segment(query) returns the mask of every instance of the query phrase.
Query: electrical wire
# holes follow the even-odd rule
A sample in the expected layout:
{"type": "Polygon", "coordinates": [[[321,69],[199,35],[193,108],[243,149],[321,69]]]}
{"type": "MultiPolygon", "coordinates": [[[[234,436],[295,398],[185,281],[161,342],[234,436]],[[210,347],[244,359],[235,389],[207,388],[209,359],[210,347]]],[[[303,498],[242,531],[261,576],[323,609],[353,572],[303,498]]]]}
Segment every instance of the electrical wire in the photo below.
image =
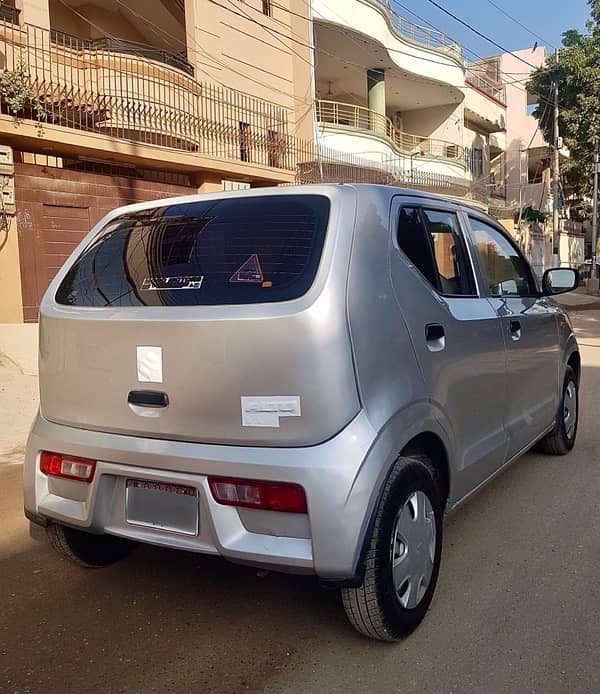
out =
{"type": "Polygon", "coordinates": [[[556,48],[555,45],[548,41],[532,30],[509,13],[500,6],[493,0],[487,0],[487,2],[495,8],[505,16],[540,41],[554,49],[556,48]]]}
{"type": "MultiPolygon", "coordinates": [[[[281,90],[278,90],[271,85],[259,81],[250,77],[245,73],[241,73],[232,68],[221,61],[220,61],[203,49],[194,37],[189,37],[192,39],[192,43],[195,43],[203,54],[214,61],[222,67],[238,74],[243,77],[248,78],[257,83],[275,90],[289,97],[290,96],[299,102],[307,104],[308,106],[305,113],[302,117],[304,117],[313,106],[312,100],[308,101],[306,98],[300,99],[289,93],[281,90]]],[[[141,15],[131,8],[126,5],[122,0],[115,0],[118,4],[149,25],[156,30],[172,39],[177,40],[177,38],[173,36],[163,29],[153,23],[145,17],[141,15]]],[[[248,20],[260,25],[267,30],[269,34],[288,49],[290,48],[281,40],[275,34],[283,35],[288,40],[294,41],[298,42],[293,35],[290,37],[275,31],[276,30],[269,30],[263,25],[252,18],[244,12],[242,13],[248,20]]],[[[78,16],[102,33],[106,33],[101,28],[96,25],[87,18],[69,6],[64,0],[60,0],[61,3],[73,11],[78,16]]],[[[322,51],[325,53],[345,64],[350,65],[356,69],[364,72],[361,66],[354,64],[326,51],[322,51]]],[[[223,83],[205,70],[200,70],[203,72],[216,82],[224,87],[228,87],[223,83]]],[[[436,61],[426,58],[422,58],[430,62],[440,64],[447,66],[447,62],[436,61]]],[[[469,88],[468,85],[449,85],[462,90],[469,88]]],[[[418,81],[426,84],[430,84],[432,83],[425,80],[412,79],[407,77],[405,78],[411,81],[418,81]]],[[[301,41],[300,43],[305,47],[315,50],[317,48],[301,41]]],[[[526,81],[527,77],[523,80],[516,80],[510,83],[506,82],[504,84],[516,84],[522,81],[526,81]]],[[[307,62],[305,58],[292,49],[290,51],[307,62]]],[[[435,26],[429,25],[437,31],[440,31],[435,26]]],[[[504,50],[500,44],[495,44],[502,50],[504,50]]],[[[532,67],[527,61],[521,60],[532,67]]],[[[407,56],[415,57],[410,54],[406,53],[407,56]]],[[[396,51],[394,52],[405,53],[402,51],[396,51]]],[[[458,17],[456,21],[462,21],[458,17]]],[[[504,51],[513,55],[510,51],[504,51]]],[[[224,9],[228,9],[221,5],[220,5],[224,9]]],[[[471,51],[469,51],[475,55],[478,55],[471,51]]],[[[418,17],[416,14],[411,12],[411,13],[418,17]]],[[[302,17],[302,15],[298,15],[296,16],[302,17]]],[[[229,1],[231,4],[231,0],[227,0],[229,1]]],[[[429,1],[433,3],[433,0],[429,1]]],[[[286,7],[281,9],[287,9],[286,7]]],[[[390,49],[393,51],[396,49],[390,49]]],[[[310,84],[309,89],[310,91],[310,84]]]]}
{"type": "MultiPolygon", "coordinates": [[[[352,41],[357,45],[360,45],[357,40],[353,39],[343,27],[343,23],[347,20],[336,12],[322,0],[323,6],[336,17],[341,20],[342,24],[338,29],[334,27],[329,28],[344,34],[344,36],[352,41]]],[[[414,55],[405,52],[398,49],[394,49],[386,46],[382,46],[389,53],[396,53],[410,56],[412,58],[416,57],[414,55]]],[[[430,59],[419,56],[420,59],[442,65],[448,68],[448,63],[446,62],[434,61],[430,59]]],[[[431,81],[420,80],[412,78],[404,77],[402,78],[414,81],[420,81],[427,84],[431,84],[431,81]]],[[[448,85],[460,89],[466,89],[465,85],[448,85]]],[[[529,81],[529,77],[522,80],[518,80],[519,84],[522,81],[529,81]]],[[[526,89],[517,87],[523,92],[527,93],[526,89]]],[[[546,98],[540,97],[541,102],[545,102],[546,98]]],[[[432,25],[431,26],[439,32],[442,33],[439,29],[432,25]]],[[[534,66],[530,66],[536,70],[539,69],[534,66]]],[[[515,84],[518,82],[516,81],[510,84],[515,84]]],[[[372,53],[367,46],[367,50],[372,53]]],[[[361,48],[365,48],[364,44],[361,48]]],[[[509,53],[509,51],[503,51],[509,53]]],[[[485,61],[485,58],[481,59],[485,61]]],[[[310,0],[305,0],[306,2],[310,0]]]]}
{"type": "MultiPolygon", "coordinates": [[[[390,3],[401,8],[405,11],[428,27],[446,35],[448,35],[443,32],[437,27],[429,21],[416,13],[408,7],[397,0],[390,0],[390,3]]],[[[486,58],[480,55],[457,40],[449,35],[448,38],[458,45],[462,45],[464,51],[479,60],[486,60],[486,58]]],[[[504,73],[512,75],[511,73],[504,73]]]]}
{"type": "Polygon", "coordinates": [[[515,53],[507,49],[496,41],[480,31],[476,29],[467,22],[456,15],[434,0],[428,0],[428,2],[453,19],[474,33],[499,49],[504,53],[511,55],[534,70],[538,70],[538,67],[530,63],[515,53]]]}
{"type": "MultiPolygon", "coordinates": [[[[308,103],[307,101],[298,97],[291,92],[287,92],[278,88],[271,84],[262,81],[252,77],[248,74],[240,71],[227,64],[215,56],[206,51],[196,39],[190,34],[186,32],[186,35],[192,45],[207,58],[211,60],[221,67],[270,90],[277,92],[299,103],[308,103]]],[[[134,10],[121,0],[115,0],[117,4],[127,10],[133,15],[153,28],[157,32],[171,39],[178,40],[177,38],[145,17],[134,10]]],[[[223,87],[230,89],[232,88],[219,80],[205,69],[201,71],[223,87]]],[[[221,6],[224,9],[228,9],[221,6]]]]}

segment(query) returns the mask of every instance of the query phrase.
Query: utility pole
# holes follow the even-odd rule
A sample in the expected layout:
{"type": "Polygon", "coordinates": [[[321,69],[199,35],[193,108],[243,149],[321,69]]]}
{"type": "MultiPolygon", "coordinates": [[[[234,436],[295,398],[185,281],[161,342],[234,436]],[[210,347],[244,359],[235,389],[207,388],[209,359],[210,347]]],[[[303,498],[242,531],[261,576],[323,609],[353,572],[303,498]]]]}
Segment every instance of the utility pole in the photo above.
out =
{"type": "Polygon", "coordinates": [[[596,245],[597,247],[598,215],[598,185],[599,163],[600,159],[598,149],[598,144],[596,140],[594,159],[594,174],[593,197],[593,209],[592,232],[592,240],[591,275],[592,280],[596,278],[597,256],[596,245]]]}
{"type": "Polygon", "coordinates": [[[555,64],[553,74],[554,96],[554,101],[553,164],[553,226],[552,245],[553,249],[552,258],[552,267],[560,267],[560,263],[559,244],[560,240],[559,233],[559,211],[560,175],[559,144],[559,65],[559,52],[557,47],[555,54],[555,64]]]}

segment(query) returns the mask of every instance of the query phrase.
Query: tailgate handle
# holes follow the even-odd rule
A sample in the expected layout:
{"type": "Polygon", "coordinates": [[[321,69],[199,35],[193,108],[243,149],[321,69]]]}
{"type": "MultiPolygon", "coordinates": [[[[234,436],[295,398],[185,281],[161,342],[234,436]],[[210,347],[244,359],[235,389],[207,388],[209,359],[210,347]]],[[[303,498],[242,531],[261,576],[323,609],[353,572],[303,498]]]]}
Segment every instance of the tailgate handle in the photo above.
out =
{"type": "Polygon", "coordinates": [[[141,390],[139,391],[130,391],[128,395],[128,404],[133,405],[150,408],[166,408],[169,404],[169,399],[166,393],[158,391],[141,390]]]}

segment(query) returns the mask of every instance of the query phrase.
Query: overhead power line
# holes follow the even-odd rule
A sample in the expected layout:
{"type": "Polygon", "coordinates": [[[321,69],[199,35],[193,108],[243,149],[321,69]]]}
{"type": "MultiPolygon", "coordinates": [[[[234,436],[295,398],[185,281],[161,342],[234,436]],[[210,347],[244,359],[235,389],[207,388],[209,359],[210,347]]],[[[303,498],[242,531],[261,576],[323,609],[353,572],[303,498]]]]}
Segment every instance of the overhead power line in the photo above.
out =
{"type": "Polygon", "coordinates": [[[541,41],[555,50],[555,45],[548,41],[536,33],[531,29],[509,13],[503,8],[499,5],[493,0],[487,0],[487,2],[509,19],[522,28],[537,39],[541,41]]]}
{"type": "MultiPolygon", "coordinates": [[[[458,45],[462,46],[465,52],[473,56],[478,60],[487,60],[489,57],[482,56],[467,46],[451,36],[448,36],[446,33],[426,19],[416,13],[407,6],[397,0],[390,0],[392,4],[402,9],[409,14],[427,26],[445,35],[458,45]]],[[[517,74],[522,75],[530,75],[530,72],[525,73],[503,72],[502,74],[512,78],[514,78],[517,74]]]]}
{"type": "MultiPolygon", "coordinates": [[[[354,40],[344,28],[342,23],[346,20],[323,1],[322,0],[322,4],[334,15],[341,20],[340,29],[344,36],[359,45],[358,41],[354,40]]],[[[389,53],[394,53],[399,54],[408,55],[412,58],[417,57],[412,54],[407,53],[398,49],[394,49],[390,47],[384,45],[383,48],[389,53]]],[[[512,84],[521,91],[526,92],[526,89],[517,84],[524,81],[528,81],[528,78],[526,78],[522,80],[517,80],[510,82],[502,82],[505,84],[512,84]]],[[[447,63],[440,63],[440,61],[435,61],[428,58],[423,57],[419,56],[419,59],[432,63],[442,64],[447,67],[447,63]]],[[[500,46],[500,50],[506,53],[514,55],[509,51],[500,46]]],[[[441,33],[440,29],[430,24],[432,28],[441,33]]],[[[524,62],[534,69],[538,69],[538,68],[530,64],[525,61],[524,62]]],[[[461,89],[465,89],[465,86],[451,85],[461,89]]],[[[546,98],[540,97],[540,101],[546,102],[546,98]]],[[[421,81],[425,82],[425,80],[413,80],[411,81],[421,81]]],[[[479,56],[482,61],[486,59],[479,56]]],[[[405,79],[411,80],[411,78],[405,77],[405,79]]],[[[475,53],[471,51],[475,56],[475,53]]],[[[506,74],[511,74],[509,73],[503,73],[506,74]]],[[[361,46],[364,48],[366,46],[361,46]]]]}
{"type": "Polygon", "coordinates": [[[533,65],[517,54],[509,50],[493,39],[472,26],[469,23],[462,19],[434,0],[427,0],[433,5],[441,11],[474,33],[499,49],[504,53],[511,55],[534,70],[537,70],[539,66],[533,65]]]}

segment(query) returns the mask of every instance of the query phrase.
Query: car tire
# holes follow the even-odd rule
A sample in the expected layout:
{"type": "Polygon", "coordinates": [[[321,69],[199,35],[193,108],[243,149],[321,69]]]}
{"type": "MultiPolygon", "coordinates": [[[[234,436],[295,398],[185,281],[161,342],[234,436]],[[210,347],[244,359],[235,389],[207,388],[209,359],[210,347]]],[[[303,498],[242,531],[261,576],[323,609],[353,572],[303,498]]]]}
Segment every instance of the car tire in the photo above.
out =
{"type": "Polygon", "coordinates": [[[567,365],[565,373],[559,410],[556,423],[552,432],[540,441],[538,448],[542,453],[558,456],[564,456],[572,450],[575,444],[578,426],[579,406],[578,380],[574,371],[571,367],[567,365]]]}
{"type": "Polygon", "coordinates": [[[380,641],[398,641],[409,635],[422,621],[431,602],[437,581],[441,557],[443,521],[442,503],[432,467],[420,455],[418,459],[398,458],[387,481],[377,509],[369,544],[361,567],[364,573],[362,583],[356,587],[342,588],[342,600],[348,619],[361,634],[380,641]]]}
{"type": "Polygon", "coordinates": [[[111,565],[127,557],[135,547],[136,543],[119,537],[108,535],[96,535],[57,524],[50,524],[46,530],[50,544],[59,555],[70,560],[75,563],[86,568],[99,568],[111,565]]]}

